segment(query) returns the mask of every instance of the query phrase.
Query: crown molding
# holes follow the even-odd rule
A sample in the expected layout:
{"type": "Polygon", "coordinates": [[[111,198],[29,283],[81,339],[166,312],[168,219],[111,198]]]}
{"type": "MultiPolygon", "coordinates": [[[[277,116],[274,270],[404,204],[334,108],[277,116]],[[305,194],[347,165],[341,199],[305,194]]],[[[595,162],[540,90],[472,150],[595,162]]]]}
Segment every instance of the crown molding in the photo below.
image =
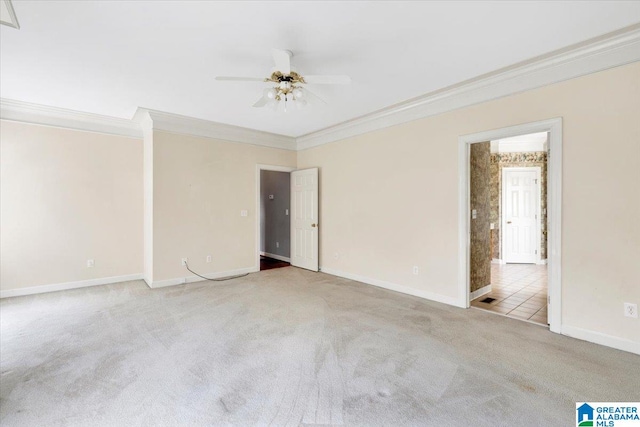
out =
{"type": "Polygon", "coordinates": [[[623,65],[640,61],[640,24],[636,24],[617,31],[531,59],[425,95],[340,124],[301,136],[296,139],[299,151],[373,131],[489,101],[623,65]]]}
{"type": "Polygon", "coordinates": [[[142,132],[139,125],[131,120],[89,113],[13,100],[0,98],[0,119],[28,123],[93,132],[138,138],[142,138],[142,132]]]}
{"type": "Polygon", "coordinates": [[[295,138],[283,135],[271,133],[225,124],[154,110],[139,107],[134,116],[133,121],[141,123],[150,120],[151,129],[180,134],[197,136],[254,145],[295,151],[297,147],[295,138]]]}
{"type": "Polygon", "coordinates": [[[0,15],[0,24],[6,25],[16,29],[20,29],[20,27],[15,11],[11,2],[11,0],[0,0],[0,7],[4,13],[0,15]]]}
{"type": "Polygon", "coordinates": [[[640,23],[615,32],[504,68],[496,71],[386,108],[297,138],[143,108],[138,109],[132,120],[94,114],[0,98],[0,119],[95,132],[142,138],[144,127],[151,129],[287,150],[303,150],[377,130],[489,101],[623,65],[640,61],[640,23]]]}

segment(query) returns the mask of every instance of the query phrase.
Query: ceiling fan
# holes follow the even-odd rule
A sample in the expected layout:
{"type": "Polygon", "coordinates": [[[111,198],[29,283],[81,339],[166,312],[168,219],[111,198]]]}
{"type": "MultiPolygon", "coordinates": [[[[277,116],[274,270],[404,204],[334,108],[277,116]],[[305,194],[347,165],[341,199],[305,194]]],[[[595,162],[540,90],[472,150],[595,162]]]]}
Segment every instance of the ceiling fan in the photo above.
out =
{"type": "Polygon", "coordinates": [[[268,106],[276,111],[281,103],[284,105],[284,111],[287,112],[287,103],[292,103],[299,108],[304,108],[307,104],[322,103],[326,102],[303,86],[309,84],[351,84],[351,77],[342,75],[308,75],[304,76],[291,69],[291,59],[293,55],[289,50],[272,49],[272,53],[275,64],[275,69],[268,78],[216,76],[215,79],[221,81],[248,81],[274,83],[274,85],[263,90],[263,95],[257,102],[253,104],[253,107],[263,107],[268,106]]]}

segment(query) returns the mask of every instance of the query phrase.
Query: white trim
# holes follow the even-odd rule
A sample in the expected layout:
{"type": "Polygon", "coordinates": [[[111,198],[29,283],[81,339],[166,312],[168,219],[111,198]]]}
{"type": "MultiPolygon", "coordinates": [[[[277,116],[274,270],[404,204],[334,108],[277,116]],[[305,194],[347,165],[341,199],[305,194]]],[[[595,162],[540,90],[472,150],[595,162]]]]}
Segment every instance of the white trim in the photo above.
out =
{"type": "Polygon", "coordinates": [[[609,347],[633,353],[640,355],[640,342],[613,336],[568,325],[562,325],[562,334],[574,338],[609,347]]]}
{"type": "Polygon", "coordinates": [[[468,273],[469,257],[469,161],[469,144],[483,142],[536,132],[549,132],[548,177],[547,185],[548,256],[549,265],[548,270],[549,284],[548,293],[550,298],[549,311],[549,320],[550,330],[556,333],[561,333],[562,329],[561,280],[561,268],[562,176],[562,118],[556,118],[537,122],[522,124],[506,128],[487,131],[459,137],[458,161],[459,199],[458,225],[459,235],[458,247],[459,261],[459,300],[457,305],[464,307],[469,307],[469,277],[468,273]]]}
{"type": "Polygon", "coordinates": [[[640,24],[636,24],[617,31],[501,69],[369,114],[297,138],[298,150],[302,150],[373,131],[489,101],[623,65],[640,61],[640,24]]]}
{"type": "Polygon", "coordinates": [[[542,233],[541,220],[542,216],[541,203],[540,201],[542,193],[541,166],[534,166],[516,167],[506,166],[501,168],[501,199],[500,210],[501,225],[500,234],[500,253],[505,264],[508,262],[504,260],[505,253],[504,250],[505,246],[506,232],[506,219],[503,210],[507,203],[506,186],[504,185],[507,172],[512,171],[522,171],[535,170],[537,183],[536,187],[537,191],[535,203],[536,207],[536,231],[535,229],[536,237],[534,244],[536,255],[535,264],[540,264],[542,253],[541,249],[542,233]]]}
{"type": "Polygon", "coordinates": [[[205,120],[159,111],[143,108],[138,108],[134,116],[134,122],[139,117],[143,115],[148,115],[151,119],[153,123],[153,129],[173,133],[197,136],[233,142],[255,145],[287,150],[296,150],[296,141],[294,137],[265,132],[242,127],[205,120]]]}
{"type": "MultiPolygon", "coordinates": [[[[261,212],[260,208],[261,204],[260,202],[261,188],[261,170],[265,170],[283,172],[292,172],[296,170],[296,167],[280,166],[276,165],[256,164],[256,176],[255,180],[256,184],[255,191],[255,210],[256,214],[255,235],[256,262],[255,267],[259,272],[260,266],[260,258],[261,250],[260,252],[261,212]]],[[[289,212],[291,215],[291,208],[289,205],[289,212]]],[[[290,260],[286,261],[290,263],[290,260]]]]}
{"type": "Polygon", "coordinates": [[[288,257],[283,256],[275,254],[263,252],[261,250],[260,255],[262,256],[286,262],[290,262],[290,258],[288,257]]]}
{"type": "Polygon", "coordinates": [[[454,297],[447,296],[417,289],[403,285],[392,283],[377,279],[370,278],[355,274],[340,271],[329,268],[321,267],[320,271],[327,274],[340,277],[383,288],[393,291],[418,297],[429,300],[446,304],[463,308],[459,303],[459,299],[454,297]]]}
{"type": "Polygon", "coordinates": [[[29,287],[5,290],[0,291],[0,298],[5,298],[44,293],[66,290],[124,282],[128,281],[141,280],[143,279],[143,273],[135,274],[92,279],[70,282],[29,287]]]}
{"type": "Polygon", "coordinates": [[[540,260],[539,261],[538,263],[537,261],[537,265],[547,265],[547,259],[542,259],[540,260]]]}
{"type": "MultiPolygon", "coordinates": [[[[191,274],[190,276],[154,281],[149,287],[153,289],[195,282],[205,281],[205,279],[191,274]]],[[[202,275],[211,279],[217,279],[256,272],[255,267],[246,267],[246,268],[202,274],[202,275]]]]}
{"type": "Polygon", "coordinates": [[[492,288],[492,284],[489,284],[470,293],[469,299],[472,301],[478,298],[491,292],[492,288]]]}
{"type": "Polygon", "coordinates": [[[95,114],[48,106],[8,99],[0,98],[0,118],[5,120],[50,126],[92,132],[138,138],[142,138],[142,131],[139,125],[132,120],[95,114]]]}
{"type": "Polygon", "coordinates": [[[282,172],[292,172],[296,170],[298,170],[294,167],[284,166],[271,165],[261,164],[257,164],[258,171],[263,170],[275,171],[282,172]]]}
{"type": "Polygon", "coordinates": [[[7,10],[9,20],[8,21],[0,19],[0,23],[16,29],[20,29],[20,27],[15,11],[11,2],[11,0],[0,0],[3,4],[4,3],[7,10]]]}
{"type": "Polygon", "coordinates": [[[507,264],[501,259],[492,259],[491,263],[494,264],[507,264]]]}
{"type": "Polygon", "coordinates": [[[142,114],[136,117],[136,118],[143,132],[143,267],[144,279],[147,284],[153,284],[153,222],[154,200],[153,196],[154,180],[153,167],[154,169],[154,161],[153,128],[153,124],[148,114],[142,114]]]}

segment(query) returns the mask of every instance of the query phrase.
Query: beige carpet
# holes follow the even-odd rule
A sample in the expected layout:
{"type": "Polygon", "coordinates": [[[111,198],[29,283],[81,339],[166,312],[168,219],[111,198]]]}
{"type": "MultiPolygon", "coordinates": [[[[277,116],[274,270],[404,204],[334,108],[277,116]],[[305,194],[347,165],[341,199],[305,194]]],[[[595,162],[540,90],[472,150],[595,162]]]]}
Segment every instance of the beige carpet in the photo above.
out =
{"type": "Polygon", "coordinates": [[[640,356],[552,334],[545,328],[474,309],[463,310],[319,273],[288,267],[260,272],[228,282],[204,282],[152,290],[141,281],[2,300],[0,340],[0,425],[5,426],[45,426],[264,425],[285,426],[311,425],[574,426],[576,401],[640,401],[640,356]]]}

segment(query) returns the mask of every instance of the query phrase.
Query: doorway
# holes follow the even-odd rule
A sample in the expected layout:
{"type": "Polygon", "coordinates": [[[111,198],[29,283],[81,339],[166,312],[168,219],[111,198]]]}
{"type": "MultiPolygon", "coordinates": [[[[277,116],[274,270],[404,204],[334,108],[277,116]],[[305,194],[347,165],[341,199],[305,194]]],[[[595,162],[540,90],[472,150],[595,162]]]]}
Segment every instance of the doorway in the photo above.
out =
{"type": "Polygon", "coordinates": [[[473,144],[470,150],[470,171],[471,233],[470,294],[471,306],[547,326],[547,267],[540,262],[540,254],[546,254],[546,240],[541,239],[541,231],[546,226],[546,216],[541,215],[541,207],[546,207],[546,179],[542,179],[542,170],[546,178],[548,137],[547,131],[473,144]],[[496,245],[498,239],[502,244],[496,245]]]}
{"type": "Polygon", "coordinates": [[[288,167],[264,165],[257,165],[256,182],[256,257],[256,271],[284,267],[289,265],[315,271],[319,271],[318,230],[319,172],[318,168],[298,170],[288,167]]]}
{"type": "Polygon", "coordinates": [[[290,171],[263,169],[259,169],[259,248],[259,271],[290,266],[290,204],[291,194],[290,171]]]}
{"type": "Polygon", "coordinates": [[[464,305],[487,310],[511,317],[549,326],[553,332],[561,332],[560,272],[561,143],[561,119],[533,123],[460,137],[460,165],[464,179],[461,183],[460,201],[461,259],[461,283],[465,297],[464,305]]]}
{"type": "MultiPolygon", "coordinates": [[[[540,262],[542,253],[546,253],[546,248],[542,242],[541,233],[545,223],[542,213],[542,206],[546,206],[546,180],[542,180],[542,169],[546,169],[546,162],[547,154],[546,147],[547,133],[542,133],[540,137],[540,147],[524,148],[535,150],[531,152],[521,151],[515,155],[523,161],[519,167],[503,166],[509,159],[503,159],[504,155],[512,155],[500,152],[495,156],[491,156],[491,162],[497,163],[501,179],[501,197],[491,202],[498,205],[490,207],[492,211],[502,212],[502,225],[502,261],[507,264],[514,263],[532,264],[540,262]]],[[[530,137],[526,135],[522,137],[509,138],[518,141],[530,137]]],[[[492,183],[498,180],[497,176],[491,176],[492,183]]]]}

